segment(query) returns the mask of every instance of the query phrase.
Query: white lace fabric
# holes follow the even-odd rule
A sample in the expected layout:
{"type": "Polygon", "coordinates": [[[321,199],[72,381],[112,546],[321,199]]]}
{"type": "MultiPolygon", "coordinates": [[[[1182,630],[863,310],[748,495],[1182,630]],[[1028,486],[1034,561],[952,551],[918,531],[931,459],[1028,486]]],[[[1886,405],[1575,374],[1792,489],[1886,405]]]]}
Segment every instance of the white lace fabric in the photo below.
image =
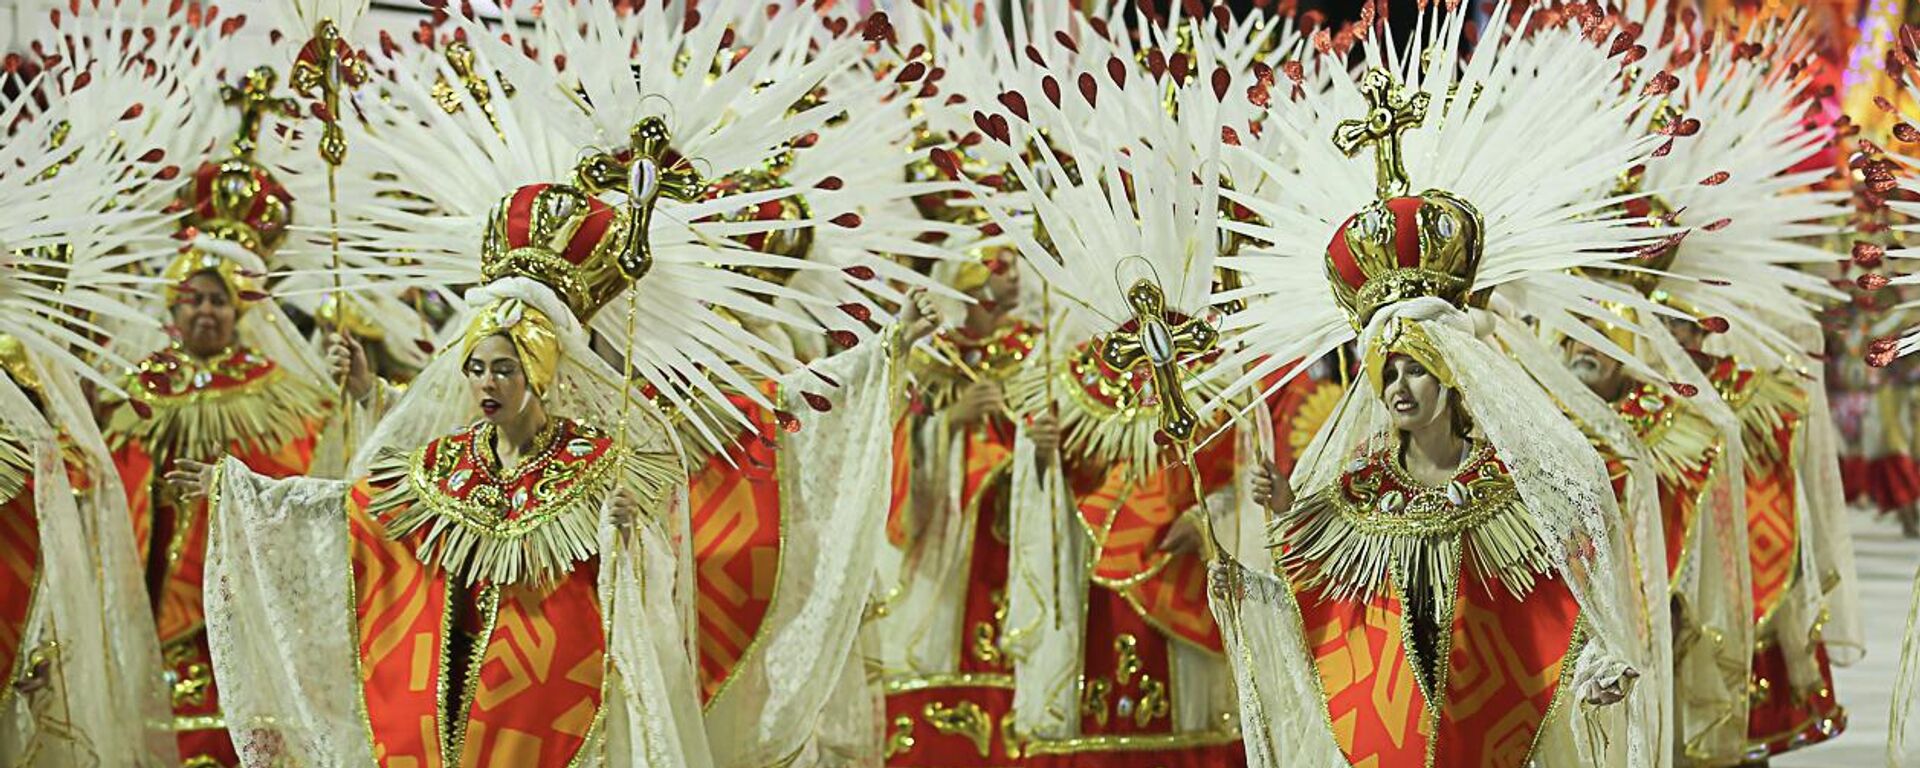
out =
{"type": "Polygon", "coordinates": [[[22,630],[15,668],[0,671],[0,684],[9,688],[0,700],[0,763],[31,768],[89,765],[157,765],[177,761],[158,647],[152,634],[137,629],[153,625],[146,592],[138,578],[130,522],[121,485],[74,376],[34,358],[43,412],[6,375],[0,379],[0,432],[24,444],[33,463],[32,510],[39,544],[36,593],[22,630]],[[49,655],[45,687],[29,693],[12,688],[37,652],[49,655]],[[69,480],[69,471],[78,471],[86,486],[77,490],[69,480]],[[56,424],[62,425],[73,454],[64,451],[56,424]]]}
{"type": "Polygon", "coordinates": [[[839,760],[879,759],[878,711],[866,686],[864,666],[854,654],[891,496],[890,474],[877,468],[892,466],[893,344],[876,339],[816,364],[814,369],[839,383],[829,411],[821,412],[806,405],[802,393],[823,388],[814,374],[802,371],[781,381],[779,406],[801,417],[800,431],[780,434],[778,447],[781,553],[775,594],[753,645],[732,670],[724,689],[708,703],[705,714],[716,763],[723,765],[773,765],[795,755],[833,754],[839,760]]]}

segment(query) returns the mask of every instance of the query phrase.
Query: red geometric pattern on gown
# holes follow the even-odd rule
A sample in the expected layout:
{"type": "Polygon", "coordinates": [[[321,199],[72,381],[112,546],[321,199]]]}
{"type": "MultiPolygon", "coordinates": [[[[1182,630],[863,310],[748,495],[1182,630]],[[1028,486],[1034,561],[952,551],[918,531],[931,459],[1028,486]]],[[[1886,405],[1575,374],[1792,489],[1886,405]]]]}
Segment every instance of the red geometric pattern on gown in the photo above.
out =
{"type": "Polygon", "coordinates": [[[1389,589],[1381,589],[1368,601],[1328,599],[1323,590],[1296,590],[1306,643],[1312,654],[1321,683],[1325,707],[1337,742],[1353,765],[1406,766],[1423,765],[1434,727],[1409,657],[1403,631],[1404,605],[1389,589]]]}
{"type": "Polygon", "coordinates": [[[0,672],[10,681],[17,670],[26,621],[38,588],[40,567],[40,544],[31,470],[18,496],[0,505],[0,672]]]}
{"type": "Polygon", "coordinates": [[[1847,714],[1834,697],[1831,669],[1825,643],[1815,643],[1813,647],[1819,675],[1819,685],[1802,697],[1791,689],[1785,656],[1777,644],[1769,644],[1754,655],[1752,684],[1765,692],[1751,703],[1748,732],[1749,755],[1762,757],[1781,753],[1829,740],[1843,732],[1847,724],[1847,714]]]}
{"type": "Polygon", "coordinates": [[[777,444],[779,434],[772,414],[741,396],[733,399],[753,423],[751,431],[743,430],[726,452],[713,455],[691,481],[689,497],[696,572],[699,670],[703,701],[717,693],[755,639],[771,603],[779,572],[781,510],[777,444]]]}
{"type": "MultiPolygon", "coordinates": [[[[599,708],[604,656],[603,618],[597,602],[595,561],[577,564],[549,588],[520,585],[499,588],[496,610],[486,612],[481,587],[450,585],[445,571],[423,564],[415,553],[424,529],[395,542],[367,511],[374,491],[363,481],[350,496],[349,511],[362,685],[378,760],[385,766],[441,766],[445,736],[460,734],[460,765],[566,766],[577,755],[599,708]],[[448,692],[464,696],[448,678],[447,631],[454,627],[487,640],[475,649],[480,662],[467,670],[471,699],[459,728],[442,723],[439,712],[448,692]]],[[[546,471],[577,478],[581,463],[603,460],[611,440],[598,434],[589,453],[549,462],[511,482],[492,481],[503,499],[512,497],[504,488],[544,484],[546,471]]],[[[428,457],[443,451],[464,451],[458,443],[473,438],[471,430],[430,443],[428,457]]],[[[562,445],[581,435],[573,422],[563,421],[562,445]]],[[[470,496],[478,483],[453,483],[470,496]]],[[[435,478],[434,486],[447,489],[447,478],[435,478]]]]}
{"type": "Polygon", "coordinates": [[[950,684],[887,693],[886,698],[886,733],[888,748],[884,764],[890,768],[1008,768],[1027,764],[1009,749],[1003,730],[1011,714],[1014,691],[1010,679],[1001,678],[994,683],[950,684]],[[928,718],[929,711],[947,713],[977,709],[982,730],[943,732],[932,725],[928,718]],[[898,733],[911,738],[911,747],[892,740],[898,733]]]}
{"type": "Polygon", "coordinates": [[[960,638],[961,651],[957,669],[961,673],[1006,673],[1011,669],[1003,654],[981,648],[981,633],[997,642],[1004,612],[1010,553],[1005,538],[1009,499],[1008,468],[1011,462],[1012,425],[996,416],[985,423],[968,429],[965,444],[965,474],[961,495],[961,507],[975,515],[960,638]]]}
{"type": "Polygon", "coordinates": [[[1435,753],[1435,765],[1482,765],[1491,768],[1525,768],[1530,762],[1534,746],[1559,689],[1578,621],[1579,607],[1562,579],[1553,576],[1541,578],[1524,598],[1516,597],[1496,582],[1468,578],[1463,585],[1452,630],[1452,649],[1435,753]]]}
{"type": "Polygon", "coordinates": [[[1749,461],[1746,477],[1746,502],[1755,622],[1772,612],[1789,586],[1797,562],[1798,540],[1796,507],[1797,473],[1793,466],[1784,459],[1792,454],[1782,453],[1783,460],[1764,462],[1749,461]]]}
{"type": "MultiPolygon", "coordinates": [[[[1115,476],[1125,475],[1125,467],[1113,469],[1102,489],[1078,501],[1081,514],[1099,544],[1091,575],[1096,583],[1121,590],[1124,597],[1151,625],[1216,654],[1223,651],[1222,639],[1206,600],[1206,565],[1193,553],[1170,555],[1158,549],[1182,513],[1197,506],[1188,467],[1179,464],[1166,467],[1133,482],[1118,498],[1118,505],[1111,504],[1115,476]]],[[[1225,437],[1203,447],[1195,458],[1201,471],[1202,492],[1211,493],[1231,485],[1236,465],[1236,441],[1225,437]]]]}
{"type": "MultiPolygon", "coordinates": [[[[180,681],[197,689],[189,691],[176,685],[173,706],[175,719],[219,717],[218,689],[212,676],[211,655],[204,629],[202,581],[208,540],[207,506],[203,499],[183,511],[162,480],[177,458],[211,461],[219,457],[167,457],[159,463],[138,440],[129,439],[114,452],[113,459],[127,493],[138,550],[146,567],[147,586],[153,598],[156,625],[166,667],[180,681]],[[154,542],[169,543],[157,551],[154,542]]],[[[301,437],[265,451],[238,440],[229,443],[228,452],[253,471],[268,477],[281,478],[305,474],[310,467],[321,424],[309,421],[301,437]]],[[[178,731],[178,743],[183,762],[202,759],[201,765],[236,766],[240,763],[230,737],[223,726],[178,731]]],[[[230,382],[236,388],[259,377],[230,382]]]]}
{"type": "MultiPolygon", "coordinates": [[[[1557,574],[1534,574],[1534,586],[1525,596],[1514,597],[1498,579],[1463,565],[1453,572],[1458,585],[1447,635],[1450,646],[1439,710],[1431,709],[1408,655],[1407,612],[1390,577],[1383,580],[1368,599],[1334,598],[1322,587],[1301,587],[1303,574],[1289,574],[1337,743],[1353,765],[1421,765],[1430,749],[1437,765],[1525,766],[1557,691],[1578,624],[1578,605],[1557,574]]],[[[1411,499],[1418,493],[1385,468],[1377,454],[1364,465],[1339,479],[1345,503],[1395,494],[1411,499]]],[[[1499,463],[1489,452],[1462,467],[1455,480],[1472,488],[1486,465],[1499,463]]]]}

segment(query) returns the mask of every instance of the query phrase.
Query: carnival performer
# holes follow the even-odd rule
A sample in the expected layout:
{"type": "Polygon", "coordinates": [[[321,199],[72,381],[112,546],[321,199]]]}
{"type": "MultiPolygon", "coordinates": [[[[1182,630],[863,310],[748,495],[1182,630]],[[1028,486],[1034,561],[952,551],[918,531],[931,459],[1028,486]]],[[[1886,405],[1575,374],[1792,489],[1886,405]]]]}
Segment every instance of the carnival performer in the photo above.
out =
{"type": "Polygon", "coordinates": [[[1011,555],[1008,606],[999,645],[1013,660],[1016,687],[1011,735],[1031,765],[1234,765],[1243,763],[1231,676],[1217,627],[1206,606],[1205,564],[1217,540],[1237,544],[1241,497],[1235,489],[1258,430],[1237,431],[1222,414],[1202,422],[1184,408],[1189,379],[1204,376],[1214,357],[1216,258],[1235,242],[1221,222],[1222,188],[1233,180],[1219,150],[1221,139],[1247,129],[1255,108],[1242,98],[1224,99],[1209,80],[1158,78],[1148,61],[1172,55],[1196,72],[1235,72],[1252,82],[1247,53],[1266,42],[1260,21],[1224,25],[1211,17],[1170,19],[1168,28],[1143,33],[1141,42],[1099,34],[1103,21],[1091,16],[1077,43],[1079,60],[1065,56],[1040,63],[1038,92],[1018,87],[999,97],[984,148],[991,163],[1007,165],[1015,192],[986,199],[997,225],[1014,236],[1025,269],[1038,283],[1051,335],[1008,388],[1017,430],[1011,472],[1011,555]],[[1079,100],[1054,101],[1043,83],[1072,81],[1081,62],[1107,62],[1103,78],[1081,82],[1079,100]],[[1163,369],[1156,352],[1129,358],[1127,344],[1154,346],[1173,344],[1181,361],[1163,369]]]}
{"type": "MultiPolygon", "coordinates": [[[[909,352],[910,390],[894,462],[898,499],[887,524],[874,626],[885,699],[885,756],[888,766],[1004,765],[1019,759],[1020,745],[1005,733],[1014,703],[1013,661],[1001,644],[1009,600],[1010,486],[1018,421],[1007,394],[1010,382],[1038,356],[1044,329],[1023,267],[1004,228],[996,226],[978,198],[1009,183],[979,151],[984,135],[959,104],[970,99],[989,99],[1033,66],[1004,56],[1010,37],[994,8],[975,19],[950,4],[933,4],[924,9],[903,9],[894,15],[898,38],[890,50],[909,59],[905,66],[948,72],[939,84],[929,82],[913,108],[925,118],[918,148],[928,160],[910,171],[914,179],[967,182],[974,192],[925,194],[915,198],[923,217],[944,227],[938,238],[964,258],[927,265],[950,299],[940,302],[941,328],[909,352]],[[975,718],[988,729],[982,732],[952,728],[958,718],[975,718]]],[[[1044,31],[1057,28],[1038,4],[1019,23],[1032,28],[1035,50],[1067,55],[1044,31]]]]}
{"type": "Polygon", "coordinates": [[[1316,356],[1357,335],[1362,376],[1289,479],[1257,471],[1251,495],[1273,508],[1274,576],[1226,562],[1215,571],[1214,605],[1238,679],[1246,749],[1255,765],[1326,764],[1665,765],[1670,758],[1661,670],[1649,666],[1645,597],[1603,462],[1578,429],[1526,370],[1484,339],[1471,297],[1501,282],[1506,302],[1540,322],[1574,324],[1594,291],[1559,272],[1571,263],[1613,262],[1650,239],[1616,217],[1594,217],[1593,195],[1655,149],[1624,122],[1645,103],[1621,102],[1606,52],[1569,23],[1509,23],[1501,5],[1465,60],[1454,60],[1466,14],[1430,10],[1409,52],[1388,59],[1372,40],[1363,41],[1372,70],[1351,76],[1339,55],[1311,60],[1302,70],[1300,98],[1268,109],[1266,131],[1285,131],[1273,173],[1287,194],[1244,201],[1259,222],[1241,227],[1258,244],[1227,264],[1246,273],[1247,308],[1222,322],[1231,332],[1222,371],[1257,362],[1224,390],[1229,397],[1290,360],[1316,356]],[[1376,173],[1362,176],[1322,145],[1328,135],[1348,155],[1372,147],[1376,173]],[[1324,286],[1300,263],[1323,253],[1324,286]]]}
{"type": "MultiPolygon", "coordinates": [[[[1840,475],[1838,437],[1826,401],[1820,307],[1843,298],[1817,272],[1836,258],[1824,239],[1846,215],[1847,191],[1822,188],[1826,169],[1807,165],[1835,145],[1833,128],[1804,120],[1810,94],[1806,75],[1778,63],[1811,58],[1810,32],[1793,19],[1754,25],[1738,34],[1712,34],[1709,22],[1681,16],[1676,25],[1648,17],[1640,29],[1653,66],[1703,74],[1678,78],[1666,100],[1674,112],[1656,115],[1655,125],[1674,141],[1672,154],[1647,162],[1641,183],[1653,193],[1643,217],[1675,231],[1668,247],[1647,252],[1630,278],[1685,351],[1657,354],[1663,374],[1696,365],[1709,386],[1687,398],[1687,407],[1740,430],[1737,450],[1723,437],[1722,467],[1739,467],[1750,600],[1739,601],[1696,595],[1689,605],[1702,632],[1675,649],[1682,661],[1712,641],[1717,609],[1747,603],[1753,650],[1744,708],[1730,699],[1705,709],[1701,695],[1740,689],[1720,682],[1682,687],[1682,722],[1713,723],[1742,708],[1749,712],[1739,746],[1684,726],[1684,755],[1693,765],[1755,761],[1832,738],[1846,726],[1845,712],[1835,701],[1829,662],[1850,663],[1861,649],[1852,548],[1840,475]]],[[[1665,426],[1668,440],[1684,431],[1685,414],[1641,413],[1648,426],[1665,426]]],[[[1641,333],[1664,349],[1673,349],[1649,316],[1641,333]]]]}
{"type": "Polygon", "coordinates": [[[264,109],[278,79],[272,70],[259,68],[223,90],[242,109],[230,156],[201,164],[180,191],[183,233],[189,244],[162,271],[170,341],[138,362],[123,382],[125,396],[108,397],[104,431],[126,490],[163,652],[173,683],[174,722],[184,759],[231,767],[238,760],[226,732],[205,629],[203,581],[209,521],[205,504],[185,500],[165,486],[162,478],[181,460],[205,462],[233,452],[258,471],[279,477],[307,473],[336,399],[321,362],[262,289],[266,258],[286,235],[294,204],[270,172],[251,158],[264,109]]]}
{"type": "Polygon", "coordinates": [[[89,407],[86,389],[112,390],[116,385],[96,369],[116,359],[100,329],[111,323],[158,325],[137,306],[145,285],[134,266],[173,250],[169,218],[145,206],[170,177],[166,143],[188,113],[182,71],[125,67],[127,57],[194,49],[208,38],[189,34],[143,48],[110,41],[144,26],[115,23],[72,22],[34,30],[47,65],[37,77],[0,76],[10,97],[0,101],[0,125],[8,126],[8,139],[0,145],[0,203],[8,210],[0,235],[0,435],[0,591],[0,763],[23,766],[123,765],[156,766],[178,763],[151,614],[139,577],[124,493],[89,407]]]}
{"type": "MultiPolygon", "coordinates": [[[[548,412],[601,424],[624,410],[601,399],[577,408],[567,400],[602,392],[656,418],[627,428],[701,469],[688,495],[706,511],[676,505],[656,515],[666,576],[649,575],[644,638],[674,672],[662,680],[629,678],[656,713],[671,710],[678,745],[653,743],[649,760],[682,759],[689,764],[756,765],[835,752],[858,730],[857,750],[877,751],[873,729],[833,709],[867,688],[855,645],[888,496],[885,478],[870,467],[890,461],[891,352],[901,350],[916,302],[874,278],[886,268],[854,256],[904,225],[830,237],[862,226],[863,204],[898,192],[845,178],[807,177],[811,147],[832,146],[853,92],[820,85],[858,60],[859,40],[818,41],[827,19],[806,8],[746,22],[718,7],[698,16],[677,2],[627,10],[584,3],[547,5],[538,19],[496,30],[471,17],[451,17],[434,42],[450,48],[396,47],[373,54],[384,97],[368,107],[370,129],[343,126],[352,153],[340,170],[343,187],[364,191],[341,202],[342,259],[359,273],[346,286],[446,290],[559,260],[582,264],[541,277],[562,292],[592,289],[594,311],[577,312],[625,372],[571,352],[589,383],[570,383],[567,366],[542,400],[548,412]],[[779,574],[748,637],[695,635],[726,623],[709,614],[754,561],[727,563],[726,521],[709,512],[761,508],[762,494],[774,501],[777,548],[779,574]],[[805,369],[740,318],[771,321],[782,334],[823,336],[852,348],[805,369]],[[647,276],[621,297],[610,282],[615,231],[635,220],[640,241],[625,252],[647,276]],[[840,276],[841,292],[802,295],[767,276],[799,272],[840,276]],[[764,482],[755,464],[769,423],[781,482],[764,482]],[[643,162],[661,194],[638,206],[627,174],[643,162]],[[775,245],[809,239],[841,255],[817,260],[775,245]],[[496,205],[477,191],[473,179],[516,191],[496,205]],[[591,200],[626,189],[629,207],[612,211],[591,200]],[[439,83],[458,57],[472,77],[439,83]],[[482,231],[486,260],[476,268],[470,253],[482,231]],[[705,470],[730,457],[744,463],[732,472],[705,470]],[[572,184],[527,183],[571,172],[572,184]],[[782,310],[774,299],[794,299],[804,311],[782,310]],[[683,65],[686,60],[714,60],[715,70],[683,65]],[[614,146],[581,159],[580,146],[614,146]],[[635,384],[624,396],[617,383],[623,374],[635,384]],[[766,172],[782,156],[792,168],[766,172]],[[902,307],[899,325],[883,307],[902,307]]],[[[460,735],[458,718],[431,729],[423,748],[477,765],[497,755],[524,755],[529,764],[564,764],[573,754],[621,765],[641,760],[618,733],[570,741],[571,720],[537,727],[539,747],[460,735]]],[[[472,398],[430,380],[435,368],[458,369],[445,341],[441,353],[376,429],[375,442],[411,451],[459,425],[456,416],[416,430],[422,400],[463,413],[472,398]]],[[[363,647],[368,678],[327,712],[353,712],[360,688],[379,690],[375,666],[405,663],[415,649],[363,647]]],[[[505,711],[545,712],[546,694],[501,703],[475,697],[468,718],[481,723],[505,711]]],[[[396,733],[408,712],[367,699],[381,744],[398,743],[396,733]]],[[[264,683],[249,696],[253,722],[281,721],[275,689],[264,683]]],[[[620,643],[610,640],[605,724],[617,723],[613,672],[625,670],[620,643]]],[[[280,658],[264,650],[235,664],[268,669],[280,658]]],[[[505,654],[518,641],[502,630],[487,645],[505,654]]],[[[362,602],[363,621],[377,621],[382,602],[362,602]]],[[[371,446],[363,446],[358,474],[373,474],[371,446]]],[[[482,688],[494,662],[474,657],[482,688]]],[[[598,578],[615,579],[602,548],[598,578]]],[[[599,660],[585,634],[575,650],[599,660]]],[[[245,737],[251,744],[279,737],[261,730],[245,737]]],[[[300,727],[330,733],[329,720],[300,727]]]]}

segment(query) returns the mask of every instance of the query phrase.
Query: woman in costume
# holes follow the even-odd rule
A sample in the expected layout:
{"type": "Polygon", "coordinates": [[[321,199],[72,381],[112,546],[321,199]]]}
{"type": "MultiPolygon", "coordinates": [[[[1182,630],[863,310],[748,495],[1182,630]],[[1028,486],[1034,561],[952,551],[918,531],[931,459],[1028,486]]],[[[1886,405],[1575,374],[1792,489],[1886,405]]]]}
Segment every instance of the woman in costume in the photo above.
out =
{"type": "MultiPolygon", "coordinates": [[[[1689,403],[1739,430],[1739,449],[1719,459],[1741,474],[1744,520],[1743,553],[1750,586],[1746,632],[1753,644],[1745,703],[1722,700],[1685,714],[1707,723],[1718,714],[1747,710],[1745,734],[1731,746],[1722,738],[1687,745],[1687,757],[1703,764],[1758,760],[1830,739],[1845,727],[1846,713],[1836,700],[1830,663],[1850,664],[1862,651],[1853,557],[1833,422],[1823,378],[1820,305],[1843,298],[1817,272],[1836,258],[1827,239],[1846,212],[1847,191],[1821,188],[1826,170],[1802,167],[1832,146],[1833,129],[1805,122],[1807,80],[1799,68],[1781,65],[1811,57],[1808,32],[1795,21],[1760,24],[1739,35],[1711,35],[1707,22],[1670,25],[1648,17],[1639,32],[1651,66],[1681,73],[1666,99],[1673,112],[1656,115],[1655,126],[1671,137],[1673,153],[1647,162],[1640,184],[1652,192],[1653,220],[1690,229],[1671,237],[1669,248],[1635,262],[1631,278],[1651,303],[1640,333],[1659,347],[1666,371],[1692,367],[1708,386],[1689,403]]],[[[1713,626],[1715,611],[1737,603],[1696,601],[1689,607],[1713,626]]],[[[1687,702],[1738,686],[1692,686],[1687,702]]]]}
{"type": "MultiPolygon", "coordinates": [[[[88,404],[88,388],[111,391],[117,386],[95,367],[126,364],[114,355],[101,329],[116,324],[159,330],[137,304],[148,282],[134,271],[136,264],[172,252],[171,222],[144,204],[173,172],[164,160],[167,139],[184,117],[185,86],[177,71],[124,69],[119,54],[151,52],[135,44],[102,58],[91,45],[109,37],[70,27],[44,37],[47,67],[36,77],[0,76],[0,89],[16,95],[0,102],[0,125],[9,127],[0,155],[0,304],[0,555],[0,764],[54,768],[79,765],[162,766],[178,764],[152,617],[136,563],[126,498],[88,404]]],[[[193,47],[202,41],[173,39],[159,46],[193,47]]]]}
{"type": "Polygon", "coordinates": [[[219,524],[209,563],[211,627],[223,679],[236,682],[226,700],[230,729],[246,763],[368,764],[405,758],[467,765],[704,764],[706,751],[674,596],[678,465],[650,409],[631,403],[617,373],[590,349],[580,324],[623,289],[644,251],[638,224],[657,189],[639,186],[653,158],[637,162],[631,207],[616,210],[573,184],[535,185],[503,200],[482,253],[482,270],[492,280],[467,296],[478,310],[380,425],[355,462],[369,469],[356,483],[302,477],[276,481],[231,458],[215,466],[188,462],[168,477],[190,497],[207,497],[219,524]]]}
{"type": "MultiPolygon", "coordinates": [[[[670,585],[683,637],[650,615],[646,620],[693,644],[705,681],[688,680],[693,725],[704,719],[716,738],[683,742],[688,761],[726,764],[754,764],[838,750],[854,732],[871,751],[877,719],[833,708],[867,685],[853,650],[871,571],[871,555],[886,503],[886,485],[869,471],[889,448],[891,351],[901,347],[878,302],[912,304],[871,278],[881,270],[852,256],[828,263],[779,246],[862,226],[862,205],[890,192],[836,177],[792,183],[769,168],[790,151],[797,167],[814,160],[804,152],[833,141],[850,87],[818,90],[822,82],[857,61],[858,39],[813,40],[821,18],[805,8],[762,20],[751,38],[722,12],[695,17],[683,4],[656,4],[629,12],[582,2],[547,5],[538,20],[501,33],[472,18],[449,19],[455,45],[444,50],[399,46],[379,53],[381,99],[366,101],[369,129],[345,125],[353,151],[341,169],[343,261],[360,268],[346,278],[354,291],[377,275],[379,288],[450,289],[495,277],[471,258],[475,232],[486,231],[491,255],[515,253],[524,264],[553,263],[527,242],[579,233],[586,250],[611,224],[538,181],[575,170],[575,188],[602,193],[626,186],[626,163],[647,160],[661,195],[631,212],[645,239],[647,276],[624,299],[595,295],[613,311],[580,314],[616,356],[624,350],[635,411],[666,410],[659,420],[632,427],[701,468],[682,511],[659,518],[681,571],[670,585]],[[807,369],[753,330],[768,321],[780,332],[828,337],[853,348],[807,369]],[[729,513],[745,510],[777,528],[773,547],[733,551],[729,513]],[[842,280],[844,293],[805,295],[765,276],[793,272],[842,280]],[[774,593],[745,610],[708,598],[742,582],[759,591],[765,579],[774,593]],[[579,160],[581,144],[620,148],[579,160]],[[483,189],[519,189],[498,205],[483,189]],[[805,313],[776,306],[775,298],[797,302],[805,313]]],[[[426,406],[404,404],[379,426],[374,443],[413,448],[457,425],[409,428],[426,406]]],[[[556,395],[619,390],[620,373],[586,367],[591,384],[571,385],[564,365],[556,395]]],[[[433,365],[409,387],[406,403],[468,399],[428,380],[433,365]]],[[[838,251],[869,249],[901,224],[833,241],[838,251]]],[[[603,253],[580,275],[552,277],[570,291],[612,269],[603,253]]],[[[621,409],[603,403],[548,410],[602,420],[621,409]]]]}
{"type": "Polygon", "coordinates": [[[1012,466],[1008,603],[998,645],[1012,661],[1016,689],[1011,726],[1029,765],[1238,765],[1244,760],[1227,660],[1204,591],[1212,528],[1237,542],[1240,472],[1250,463],[1252,430],[1236,431],[1222,413],[1202,422],[1181,409],[1188,380],[1205,374],[1215,357],[1216,256],[1235,242],[1221,229],[1222,189],[1233,176],[1220,151],[1223,136],[1240,136],[1255,108],[1242,97],[1224,98],[1210,79],[1157,76],[1150,60],[1173,56],[1195,71],[1255,81],[1243,53],[1268,42],[1259,19],[1236,25],[1177,17],[1139,42],[1098,34],[1104,22],[1092,17],[1077,42],[1079,59],[1047,56],[1037,70],[1042,89],[1013,88],[988,118],[996,128],[978,149],[1021,190],[986,199],[995,222],[1019,247],[1023,271],[1036,283],[1051,335],[1007,387],[1015,434],[1012,466]],[[1131,343],[1151,346],[1152,324],[1169,333],[1180,361],[1163,370],[1121,350],[1131,343]],[[1044,82],[1072,82],[1086,61],[1104,63],[1099,79],[1079,82],[1079,96],[1055,100],[1044,82]]]}
{"type": "Polygon", "coordinates": [[[1564,278],[1564,266],[1613,262],[1648,240],[1617,218],[1593,215],[1604,203],[1593,196],[1655,148],[1625,126],[1636,105],[1617,100],[1617,67],[1573,25],[1548,23],[1522,38],[1529,19],[1484,30],[1469,57],[1454,60],[1465,14],[1428,17],[1412,51],[1391,56],[1368,43],[1369,72],[1351,76],[1338,56],[1309,63],[1298,98],[1268,110],[1266,131],[1284,131],[1281,152],[1266,172],[1286,194],[1234,196],[1253,212],[1254,223],[1234,226],[1258,244],[1227,264],[1246,273],[1248,308],[1223,322],[1233,333],[1222,370],[1253,363],[1226,394],[1256,385],[1273,369],[1358,337],[1362,375],[1289,479],[1259,472],[1252,493],[1272,508],[1273,576],[1225,563],[1215,575],[1214,607],[1236,668],[1248,756],[1252,765],[1325,764],[1661,765],[1671,756],[1655,641],[1647,635],[1641,563],[1627,543],[1604,463],[1555,401],[1522,367],[1480,336],[1493,324],[1474,320],[1472,296],[1501,284],[1506,300],[1542,322],[1574,325],[1592,287],[1564,278]],[[1372,146],[1376,173],[1364,174],[1326,149],[1328,136],[1349,156],[1372,146]],[[1307,254],[1321,254],[1325,285],[1313,276],[1307,254]]]}
{"type": "MultiPolygon", "coordinates": [[[[174,678],[175,723],[186,756],[232,766],[236,759],[225,733],[205,632],[202,579],[209,521],[203,504],[185,502],[161,481],[178,460],[209,461],[233,451],[257,471],[285,477],[313,470],[322,433],[334,408],[335,396],[317,356],[272,301],[264,301],[260,281],[266,270],[260,255],[275,247],[289,222],[291,202],[265,169],[240,156],[203,165],[183,194],[191,243],[161,273],[172,339],[132,367],[123,384],[126,394],[108,398],[104,428],[127,491],[165,658],[174,678]]],[[[270,88],[272,77],[253,80],[270,88]]],[[[332,467],[343,463],[336,448],[332,467]]]]}

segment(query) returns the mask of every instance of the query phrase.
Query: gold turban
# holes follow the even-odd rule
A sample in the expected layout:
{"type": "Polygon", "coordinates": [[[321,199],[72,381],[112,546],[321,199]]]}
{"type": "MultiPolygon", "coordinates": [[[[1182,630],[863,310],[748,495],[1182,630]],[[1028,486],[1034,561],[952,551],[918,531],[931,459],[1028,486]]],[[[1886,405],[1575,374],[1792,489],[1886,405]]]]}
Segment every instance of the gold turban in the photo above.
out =
{"type": "Polygon", "coordinates": [[[508,298],[494,301],[483,308],[469,324],[464,335],[462,353],[469,356],[481,340],[496,335],[505,336],[514,347],[533,394],[542,398],[556,375],[560,354],[560,344],[554,324],[546,314],[521,300],[508,298]]]}
{"type": "Polygon", "coordinates": [[[163,272],[165,298],[170,307],[180,300],[182,287],[188,279],[203,272],[214,274],[228,290],[230,299],[239,313],[244,313],[260,296],[258,281],[246,272],[239,262],[208,249],[191,248],[176,255],[163,272]]]}

